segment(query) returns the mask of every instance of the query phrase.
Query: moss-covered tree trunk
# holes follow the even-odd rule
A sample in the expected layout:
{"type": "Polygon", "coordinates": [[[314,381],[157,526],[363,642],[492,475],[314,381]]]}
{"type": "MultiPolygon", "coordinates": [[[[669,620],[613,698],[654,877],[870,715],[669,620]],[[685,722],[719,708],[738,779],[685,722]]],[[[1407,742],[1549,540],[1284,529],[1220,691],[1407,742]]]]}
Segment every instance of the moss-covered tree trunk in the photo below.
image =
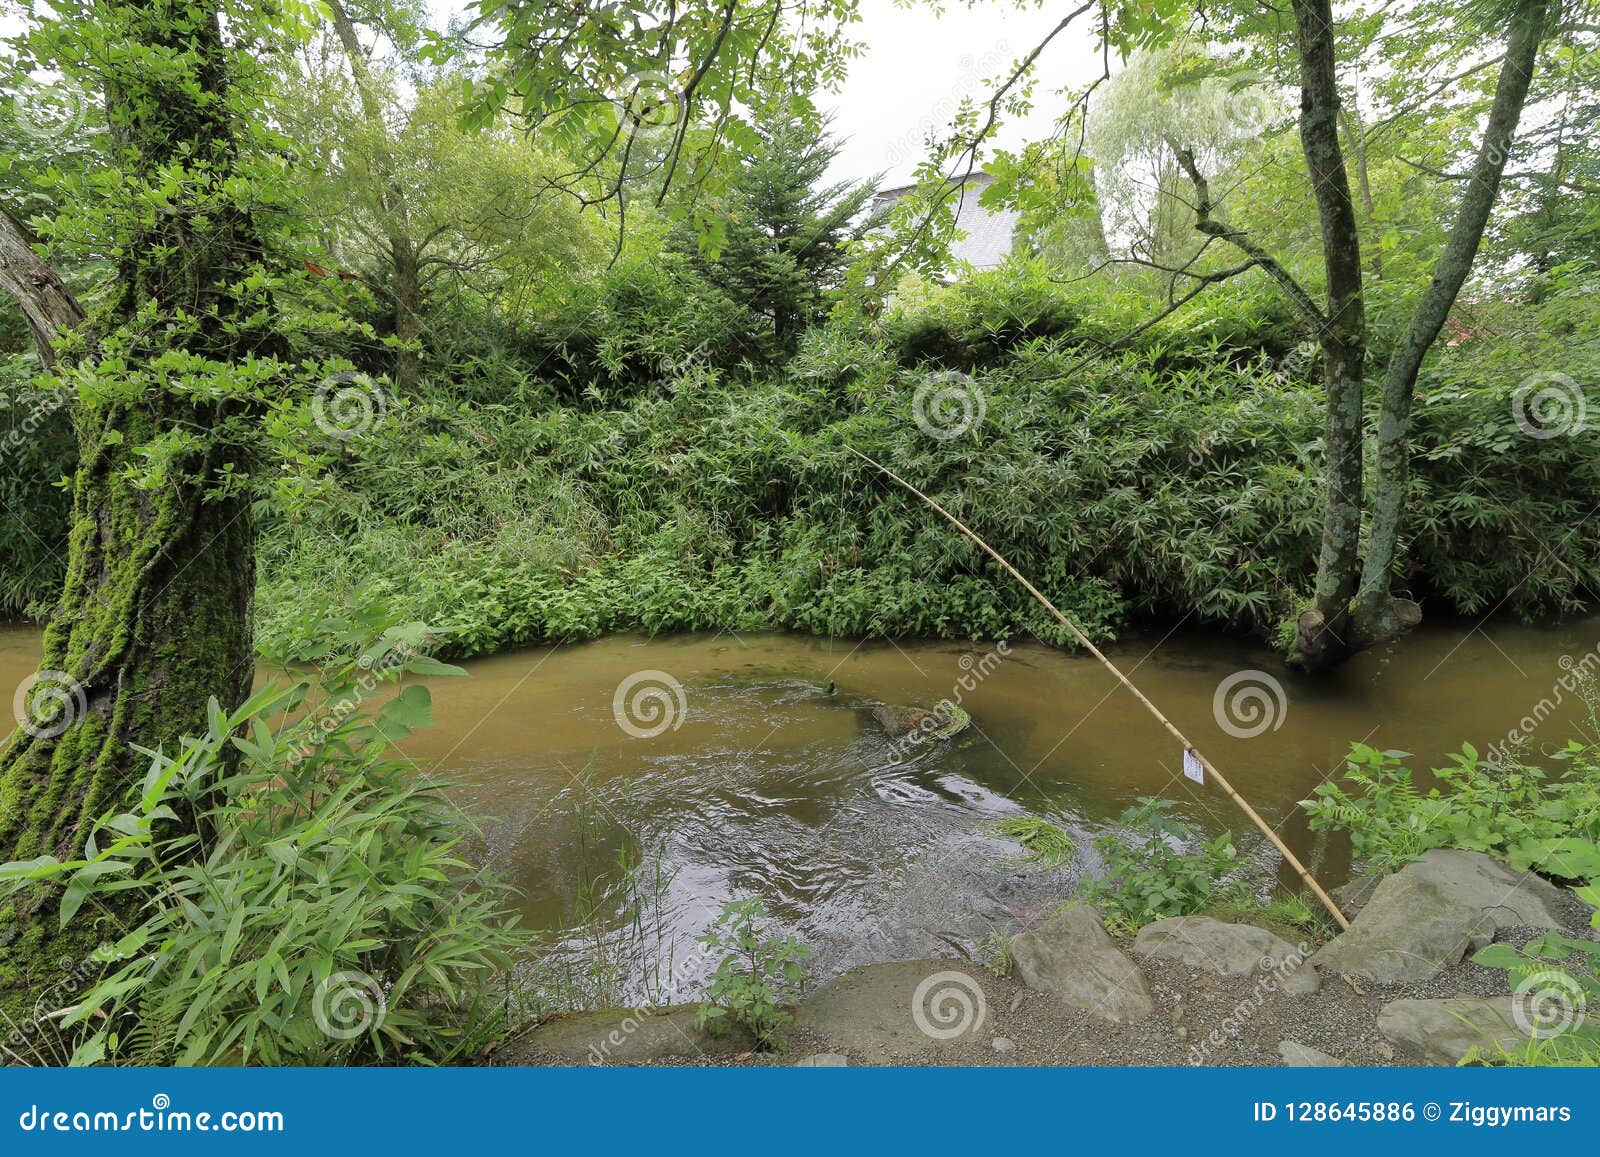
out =
{"type": "Polygon", "coordinates": [[[124,474],[140,432],[189,416],[148,404],[91,406],[78,415],[81,463],[76,474],[66,590],[45,635],[44,676],[35,687],[35,710],[0,758],[0,851],[8,860],[79,853],[91,823],[122,798],[142,761],[131,745],[170,749],[181,736],[202,730],[208,697],[233,706],[246,694],[252,669],[250,607],[253,584],[253,531],[248,507],[239,501],[205,502],[198,488],[176,485],[156,494],[138,491],[124,474]],[[107,430],[125,431],[126,442],[108,445],[103,436],[107,430]]]}
{"type": "Polygon", "coordinates": [[[1319,335],[1325,394],[1323,525],[1313,608],[1301,616],[1290,663],[1305,670],[1322,670],[1341,662],[1351,651],[1351,607],[1359,580],[1363,473],[1363,386],[1367,349],[1360,245],[1352,194],[1337,131],[1341,102],[1337,81],[1333,16],[1329,0],[1295,0],[1296,45],[1301,67],[1300,136],[1318,209],[1327,283],[1327,304],[1319,335]]]}
{"type": "Polygon", "coordinates": [[[119,248],[116,296],[109,308],[87,320],[74,374],[83,387],[74,414],[79,443],[66,588],[45,637],[44,670],[25,723],[0,754],[0,857],[76,854],[93,821],[119,801],[146,761],[132,747],[167,748],[204,728],[208,697],[232,707],[247,691],[252,668],[253,529],[247,503],[217,484],[225,468],[238,465],[236,452],[211,434],[229,415],[228,390],[198,388],[195,378],[265,348],[237,288],[262,248],[247,209],[230,209],[239,148],[224,42],[215,0],[107,0],[75,10],[64,49],[102,82],[128,209],[113,208],[109,226],[119,248]],[[148,450],[162,446],[157,468],[148,450]]]}

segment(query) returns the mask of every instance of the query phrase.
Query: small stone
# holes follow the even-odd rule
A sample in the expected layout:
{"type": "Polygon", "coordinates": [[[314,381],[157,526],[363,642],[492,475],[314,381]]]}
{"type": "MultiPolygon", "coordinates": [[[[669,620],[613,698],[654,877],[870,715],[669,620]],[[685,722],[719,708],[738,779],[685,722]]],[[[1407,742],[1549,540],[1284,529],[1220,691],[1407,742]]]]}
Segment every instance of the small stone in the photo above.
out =
{"type": "Polygon", "coordinates": [[[1333,890],[1332,896],[1347,919],[1353,919],[1365,906],[1383,877],[1379,876],[1360,876],[1333,890]]]}
{"type": "Polygon", "coordinates": [[[1319,1050],[1292,1040],[1285,1040],[1280,1042],[1278,1049],[1286,1065],[1292,1067],[1346,1067],[1346,1062],[1319,1050]]]}
{"type": "Polygon", "coordinates": [[[793,1067],[848,1067],[848,1059],[845,1055],[837,1053],[819,1053],[807,1056],[797,1061],[793,1067]]]}
{"type": "Polygon", "coordinates": [[[1009,1011],[1015,1013],[1021,1008],[1024,998],[1023,993],[1019,991],[1013,997],[1009,1005],[1009,1011]]]}
{"type": "Polygon", "coordinates": [[[1015,1051],[1017,1046],[1014,1041],[1004,1037],[997,1037],[992,1040],[991,1045],[994,1050],[998,1053],[1009,1053],[1015,1051]]]}

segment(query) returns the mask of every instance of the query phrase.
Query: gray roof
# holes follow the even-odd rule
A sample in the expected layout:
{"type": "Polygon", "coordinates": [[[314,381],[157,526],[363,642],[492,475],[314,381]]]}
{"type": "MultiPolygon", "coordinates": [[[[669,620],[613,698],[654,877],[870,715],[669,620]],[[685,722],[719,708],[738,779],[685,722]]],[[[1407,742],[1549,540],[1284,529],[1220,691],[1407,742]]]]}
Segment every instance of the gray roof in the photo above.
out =
{"type": "MultiPolygon", "coordinates": [[[[979,203],[979,196],[994,177],[979,173],[965,179],[955,202],[955,222],[958,234],[950,250],[956,263],[966,263],[981,271],[996,268],[1012,250],[1019,213],[1011,208],[992,210],[979,203]]],[[[881,190],[874,199],[874,208],[890,205],[916,189],[916,184],[881,190]]]]}

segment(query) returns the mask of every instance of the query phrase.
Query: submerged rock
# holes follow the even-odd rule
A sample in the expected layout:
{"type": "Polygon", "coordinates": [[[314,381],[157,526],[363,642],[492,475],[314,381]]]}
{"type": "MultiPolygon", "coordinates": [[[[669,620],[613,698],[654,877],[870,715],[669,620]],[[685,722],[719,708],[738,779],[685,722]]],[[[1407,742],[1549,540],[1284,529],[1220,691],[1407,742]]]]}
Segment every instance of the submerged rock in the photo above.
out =
{"type": "Polygon", "coordinates": [[[1152,1013],[1154,1005],[1142,971],[1111,942],[1093,909],[1077,905],[1068,907],[1037,928],[1014,937],[1009,944],[1017,975],[1029,988],[1053,994],[1066,1003],[1120,1024],[1140,1020],[1152,1013]]]}
{"type": "Polygon", "coordinates": [[[667,1059],[730,1055],[753,1050],[755,1040],[740,1026],[732,1025],[718,1037],[711,1036],[696,1027],[697,1005],[681,1005],[657,1008],[613,1009],[567,1015],[548,1021],[510,1043],[500,1056],[500,1063],[513,1065],[550,1058],[573,1064],[653,1064],[667,1059]]]}
{"type": "Polygon", "coordinates": [[[1490,942],[1498,928],[1516,926],[1561,928],[1559,889],[1532,873],[1515,871],[1486,855],[1453,849],[1435,849],[1378,883],[1350,927],[1323,947],[1312,959],[1317,966],[1384,983],[1405,983],[1428,980],[1490,942]]]}
{"type": "Polygon", "coordinates": [[[869,710],[874,719],[891,739],[910,739],[914,741],[943,740],[951,738],[965,730],[971,724],[971,717],[965,710],[947,702],[942,702],[931,708],[912,708],[881,704],[873,705],[869,710]]]}
{"type": "Polygon", "coordinates": [[[1137,955],[1178,961],[1225,976],[1248,976],[1254,974],[1273,978],[1288,994],[1303,995],[1315,993],[1321,985],[1315,969],[1307,961],[1309,950],[1303,952],[1269,931],[1249,924],[1227,923],[1205,916],[1181,916],[1156,921],[1139,930],[1133,947],[1137,955]]]}

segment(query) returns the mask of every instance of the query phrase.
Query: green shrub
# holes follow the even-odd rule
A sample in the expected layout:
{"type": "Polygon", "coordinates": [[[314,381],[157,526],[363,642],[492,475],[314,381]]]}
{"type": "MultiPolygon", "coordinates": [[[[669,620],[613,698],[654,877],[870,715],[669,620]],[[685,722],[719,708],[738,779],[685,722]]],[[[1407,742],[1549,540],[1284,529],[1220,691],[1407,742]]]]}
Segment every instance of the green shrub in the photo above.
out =
{"type": "Polygon", "coordinates": [[[230,715],[212,703],[207,734],[184,740],[175,755],[154,754],[125,811],[104,817],[79,860],[40,859],[0,866],[0,888],[11,894],[45,885],[59,890],[59,919],[66,928],[92,900],[135,914],[141,923],[93,957],[100,974],[68,1010],[44,1010],[59,1026],[75,1064],[289,1064],[435,1063],[471,1059],[503,1025],[510,951],[521,942],[500,887],[484,880],[456,851],[469,828],[440,785],[419,780],[410,765],[389,754],[389,744],[431,721],[427,690],[409,683],[376,709],[365,702],[406,671],[439,674],[447,667],[414,654],[426,630],[414,623],[390,628],[379,642],[326,669],[319,685],[266,686],[230,715]]]}
{"type": "Polygon", "coordinates": [[[1600,944],[1550,931],[1519,948],[1507,943],[1492,943],[1473,955],[1474,962],[1506,971],[1513,990],[1514,1009],[1521,1028],[1531,1038],[1519,1049],[1509,1049],[1493,1039],[1473,1049],[1462,1062],[1520,1067],[1537,1066],[1593,1067],[1600,1064],[1600,1022],[1589,1016],[1589,1010],[1600,1007],[1600,944]]]}
{"type": "MultiPolygon", "coordinates": [[[[270,641],[375,585],[416,617],[450,626],[456,656],[621,630],[777,628],[840,635],[994,638],[1030,633],[1066,645],[1065,632],[968,541],[850,452],[870,454],[956,512],[1098,639],[1113,636],[1136,618],[1191,618],[1267,638],[1302,607],[1314,580],[1321,522],[1321,389],[1258,301],[1203,297],[1128,348],[1106,352],[1081,330],[1023,335],[975,371],[969,388],[982,394],[983,419],[955,438],[932,438],[917,425],[918,390],[938,383],[928,365],[906,365],[889,317],[882,330],[838,324],[810,331],[788,365],[749,377],[702,362],[638,368],[650,381],[554,405],[530,387],[525,400],[461,403],[499,388],[459,383],[391,406],[387,419],[319,482],[292,521],[268,522],[261,557],[261,636],[270,641]]],[[[1600,457],[1584,437],[1528,439],[1513,421],[1518,379],[1487,354],[1464,348],[1440,351],[1418,405],[1412,509],[1400,582],[1441,610],[1468,611],[1499,603],[1524,618],[1571,610],[1586,599],[1581,576],[1600,568],[1600,540],[1581,530],[1600,495],[1600,457]]],[[[972,297],[1001,308],[1003,281],[932,293],[936,302],[972,297]]],[[[1136,315],[1115,302],[1106,307],[1112,329],[1136,315]]],[[[1038,290],[1024,285],[1016,308],[1026,314],[1038,290]]]]}
{"type": "Polygon", "coordinates": [[[800,995],[805,979],[804,962],[811,950],[791,937],[768,936],[764,923],[768,915],[759,897],[725,904],[712,929],[699,939],[708,955],[722,954],[708,987],[707,998],[697,1010],[697,1026],[716,1035],[731,1021],[749,1030],[761,1049],[781,1049],[784,1042],[779,1030],[792,1018],[786,1008],[800,995]]]}
{"type": "Polygon", "coordinates": [[[1080,886],[1083,895],[1103,910],[1117,929],[1131,930],[1158,919],[1198,913],[1208,908],[1244,902],[1244,890],[1235,877],[1241,865],[1230,834],[1225,832],[1210,840],[1199,839],[1188,825],[1173,815],[1176,805],[1170,801],[1146,796],[1122,813],[1117,830],[1096,838],[1093,843],[1103,862],[1100,876],[1086,878],[1080,886]]]}
{"type": "Polygon", "coordinates": [[[1415,782],[1404,752],[1379,751],[1362,744],[1352,745],[1341,780],[1320,784],[1300,806],[1309,814],[1312,830],[1340,829],[1349,833],[1355,855],[1376,870],[1388,871],[1434,847],[1453,847],[1483,852],[1505,860],[1518,870],[1532,868],[1552,876],[1582,880],[1600,875],[1600,747],[1573,742],[1554,757],[1566,765],[1565,775],[1552,776],[1542,768],[1512,759],[1499,763],[1483,760],[1469,743],[1450,757],[1448,765],[1430,772],[1439,785],[1421,789],[1415,782]]]}

